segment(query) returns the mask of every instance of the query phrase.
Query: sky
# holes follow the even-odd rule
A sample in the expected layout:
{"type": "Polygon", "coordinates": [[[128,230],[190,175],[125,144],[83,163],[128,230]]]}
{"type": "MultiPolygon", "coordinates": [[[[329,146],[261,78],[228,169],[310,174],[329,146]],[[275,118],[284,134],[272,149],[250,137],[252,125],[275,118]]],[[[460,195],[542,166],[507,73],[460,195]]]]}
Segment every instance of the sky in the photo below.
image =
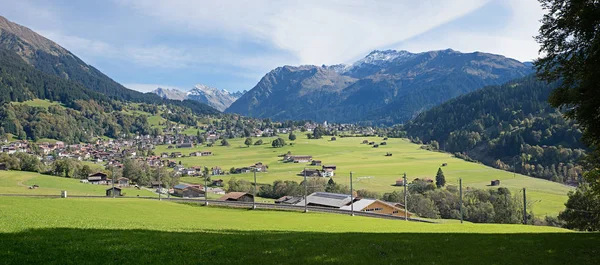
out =
{"type": "Polygon", "coordinates": [[[543,12],[537,0],[285,0],[254,0],[250,1],[218,0],[114,0],[96,1],[48,0],[0,0],[0,14],[10,20],[30,28],[66,48],[83,60],[129,88],[145,92],[161,87],[188,90],[198,83],[231,91],[251,90],[267,72],[279,66],[312,64],[316,65],[349,64],[365,56],[372,50],[394,49],[420,52],[450,48],[462,52],[478,51],[499,54],[522,61],[530,61],[538,57],[538,45],[533,38],[537,34],[543,12]]]}

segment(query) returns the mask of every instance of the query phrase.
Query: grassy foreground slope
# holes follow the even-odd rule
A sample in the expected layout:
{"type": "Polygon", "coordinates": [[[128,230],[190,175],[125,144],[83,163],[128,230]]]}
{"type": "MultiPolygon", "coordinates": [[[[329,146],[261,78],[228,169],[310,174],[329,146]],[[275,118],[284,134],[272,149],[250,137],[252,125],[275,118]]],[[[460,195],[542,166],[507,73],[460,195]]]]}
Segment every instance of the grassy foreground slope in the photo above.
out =
{"type": "MultiPolygon", "coordinates": [[[[35,195],[60,195],[62,190],[66,190],[69,195],[98,196],[104,196],[106,190],[111,186],[103,185],[81,184],[78,179],[74,179],[51,176],[41,174],[32,172],[16,171],[0,171],[0,194],[12,194],[35,195]],[[29,189],[28,186],[39,185],[38,189],[29,189]]],[[[152,192],[144,189],[139,190],[135,188],[123,188],[124,195],[129,197],[144,196],[158,196],[152,192]]]]}
{"type": "MultiPolygon", "coordinates": [[[[328,139],[308,140],[306,136],[298,133],[298,138],[293,146],[286,146],[282,148],[272,148],[269,143],[274,138],[262,138],[265,145],[246,147],[243,143],[244,139],[229,139],[230,147],[216,145],[212,147],[203,146],[181,149],[169,149],[165,146],[158,146],[155,153],[179,151],[187,155],[194,150],[211,150],[215,155],[206,157],[192,157],[176,158],[186,166],[205,166],[209,167],[219,166],[227,171],[232,167],[248,166],[257,162],[267,163],[270,172],[257,174],[258,183],[270,184],[275,180],[292,180],[301,181],[302,177],[297,175],[304,167],[313,168],[308,164],[283,163],[278,155],[291,151],[294,155],[311,155],[317,160],[322,160],[324,164],[337,164],[335,181],[349,186],[349,172],[354,171],[354,188],[368,190],[382,193],[402,189],[392,185],[406,171],[409,180],[427,177],[434,179],[438,168],[444,163],[449,164],[443,169],[448,185],[458,185],[458,179],[462,178],[464,187],[487,188],[491,180],[500,179],[502,187],[506,187],[517,193],[523,188],[527,188],[529,202],[536,202],[531,206],[536,216],[556,215],[562,210],[567,199],[566,194],[573,188],[561,184],[496,169],[480,164],[467,162],[445,153],[426,151],[404,139],[388,139],[387,144],[377,148],[361,143],[364,139],[378,143],[383,142],[382,138],[373,137],[339,138],[335,142],[328,139]],[[384,156],[388,152],[393,153],[391,157],[384,156]]],[[[238,174],[219,177],[227,180],[233,176],[252,181],[252,174],[238,174]]],[[[190,182],[203,182],[199,178],[185,178],[181,181],[190,182]]],[[[288,135],[282,135],[286,140],[288,135]]],[[[259,137],[252,140],[257,141],[259,137]]]]}
{"type": "Polygon", "coordinates": [[[127,264],[153,263],[180,264],[387,264],[403,262],[421,264],[593,264],[599,252],[600,234],[572,233],[562,229],[516,225],[476,224],[430,224],[347,216],[334,214],[283,212],[202,207],[140,199],[77,199],[17,198],[0,197],[0,260],[7,264],[55,264],[59,263],[80,264],[110,263],[127,264]]]}

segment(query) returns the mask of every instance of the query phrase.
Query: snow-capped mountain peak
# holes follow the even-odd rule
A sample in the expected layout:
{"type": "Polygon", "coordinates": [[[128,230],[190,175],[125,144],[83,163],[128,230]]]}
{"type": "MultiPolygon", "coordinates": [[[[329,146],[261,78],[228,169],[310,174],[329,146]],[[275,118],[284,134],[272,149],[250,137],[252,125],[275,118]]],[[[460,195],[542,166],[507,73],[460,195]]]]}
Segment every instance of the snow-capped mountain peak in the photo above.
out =
{"type": "Polygon", "coordinates": [[[390,62],[395,60],[399,58],[406,59],[413,57],[415,54],[409,52],[404,50],[399,51],[393,50],[375,50],[370,53],[364,58],[354,63],[353,65],[366,64],[376,64],[384,62],[390,62]]]}
{"type": "Polygon", "coordinates": [[[198,101],[209,105],[223,112],[228,107],[236,100],[247,91],[232,93],[224,89],[220,89],[200,84],[196,84],[193,88],[186,92],[174,89],[167,89],[159,88],[151,92],[165,98],[183,100],[185,99],[198,101]]]}

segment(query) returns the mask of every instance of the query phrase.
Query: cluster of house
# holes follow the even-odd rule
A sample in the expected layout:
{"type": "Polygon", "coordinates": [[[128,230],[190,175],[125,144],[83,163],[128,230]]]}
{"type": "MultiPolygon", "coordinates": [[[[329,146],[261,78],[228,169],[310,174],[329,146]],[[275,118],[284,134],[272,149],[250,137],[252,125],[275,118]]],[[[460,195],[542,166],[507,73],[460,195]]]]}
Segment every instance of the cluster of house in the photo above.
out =
{"type": "MultiPolygon", "coordinates": [[[[337,169],[337,165],[322,165],[322,169],[316,168],[307,168],[302,171],[301,171],[299,175],[303,176],[312,177],[333,177],[336,169],[337,169]]],[[[313,160],[312,166],[313,165],[319,166],[321,165],[321,161],[313,160]]]]}
{"type": "Polygon", "coordinates": [[[316,192],[306,196],[306,200],[301,196],[285,196],[276,200],[275,204],[286,204],[300,206],[313,206],[331,208],[350,211],[352,210],[357,211],[367,212],[404,217],[405,216],[411,217],[413,214],[406,211],[404,205],[397,203],[391,203],[375,199],[371,199],[358,197],[347,194],[340,194],[324,192],[316,192]]]}

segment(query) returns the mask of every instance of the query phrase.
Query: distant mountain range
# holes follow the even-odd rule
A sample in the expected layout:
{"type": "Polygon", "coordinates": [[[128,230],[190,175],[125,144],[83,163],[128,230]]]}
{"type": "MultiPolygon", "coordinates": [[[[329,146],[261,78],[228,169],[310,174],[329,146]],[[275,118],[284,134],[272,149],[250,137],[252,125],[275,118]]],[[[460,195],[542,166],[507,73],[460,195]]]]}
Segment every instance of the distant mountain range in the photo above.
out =
{"type": "Polygon", "coordinates": [[[262,118],[271,118],[276,120],[295,119],[308,119],[318,121],[343,122],[359,122],[371,124],[390,124],[406,122],[421,112],[450,99],[488,85],[498,85],[513,79],[523,77],[533,72],[531,66],[503,56],[479,52],[463,53],[449,49],[419,53],[392,50],[380,51],[373,51],[364,58],[350,65],[316,66],[312,65],[279,67],[266,74],[257,85],[231,105],[226,112],[262,118]]]}
{"type": "MultiPolygon", "coordinates": [[[[111,99],[143,103],[158,104],[170,104],[190,108],[194,113],[201,114],[213,114],[218,112],[214,109],[196,101],[187,100],[183,101],[166,100],[153,94],[143,93],[126,88],[113,80],[92,66],[86,63],[64,48],[52,41],[40,35],[28,28],[12,22],[1,16],[0,17],[0,49],[5,49],[8,53],[14,53],[29,65],[43,73],[56,76],[80,85],[92,91],[97,92],[111,99]]],[[[80,92],[84,94],[89,93],[84,91],[72,92],[76,94],[80,92]]],[[[53,96],[51,95],[42,95],[43,96],[53,96]]]]}
{"type": "Polygon", "coordinates": [[[163,98],[175,100],[192,100],[204,103],[220,111],[224,111],[226,109],[246,92],[245,90],[232,93],[223,89],[219,89],[199,84],[189,91],[182,91],[177,89],[161,88],[160,87],[151,92],[163,98]]]}

